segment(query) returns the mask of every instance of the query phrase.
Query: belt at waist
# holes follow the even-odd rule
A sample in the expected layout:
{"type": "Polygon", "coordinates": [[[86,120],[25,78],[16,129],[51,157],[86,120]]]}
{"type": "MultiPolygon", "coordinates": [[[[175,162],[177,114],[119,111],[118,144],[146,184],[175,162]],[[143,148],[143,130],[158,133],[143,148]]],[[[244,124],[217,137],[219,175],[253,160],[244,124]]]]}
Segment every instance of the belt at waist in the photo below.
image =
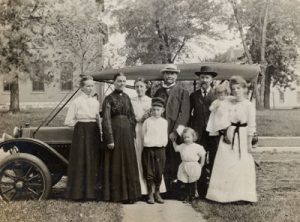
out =
{"type": "Polygon", "coordinates": [[[231,123],[232,126],[241,127],[246,127],[247,125],[247,123],[243,123],[238,122],[234,123],[231,123]]]}
{"type": "Polygon", "coordinates": [[[164,147],[155,147],[157,146],[151,147],[147,147],[147,146],[143,148],[146,150],[158,150],[166,148],[164,147]]]}
{"type": "Polygon", "coordinates": [[[182,160],[183,163],[200,163],[197,161],[186,161],[182,160]]]}
{"type": "Polygon", "coordinates": [[[96,122],[96,119],[91,119],[93,118],[89,119],[77,119],[77,122],[96,122]]]}
{"type": "Polygon", "coordinates": [[[232,146],[232,150],[233,150],[235,138],[236,134],[238,137],[238,142],[239,154],[240,160],[241,158],[241,154],[240,139],[240,135],[239,128],[242,127],[247,127],[247,123],[243,123],[237,122],[235,123],[231,123],[231,125],[236,127],[233,133],[232,146]]]}
{"type": "Polygon", "coordinates": [[[128,116],[126,115],[117,115],[112,117],[114,120],[115,118],[118,119],[128,119],[128,116]]]}

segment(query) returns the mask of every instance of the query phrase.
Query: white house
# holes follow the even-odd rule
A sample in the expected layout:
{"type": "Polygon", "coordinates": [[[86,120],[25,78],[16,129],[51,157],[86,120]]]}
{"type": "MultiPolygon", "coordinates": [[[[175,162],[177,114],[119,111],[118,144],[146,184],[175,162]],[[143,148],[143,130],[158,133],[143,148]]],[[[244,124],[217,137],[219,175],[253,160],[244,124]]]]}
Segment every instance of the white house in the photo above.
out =
{"type": "Polygon", "coordinates": [[[298,77],[296,81],[293,84],[291,88],[282,89],[277,86],[271,88],[270,101],[270,108],[273,109],[287,109],[300,108],[300,58],[299,58],[296,66],[295,73],[298,77]]]}

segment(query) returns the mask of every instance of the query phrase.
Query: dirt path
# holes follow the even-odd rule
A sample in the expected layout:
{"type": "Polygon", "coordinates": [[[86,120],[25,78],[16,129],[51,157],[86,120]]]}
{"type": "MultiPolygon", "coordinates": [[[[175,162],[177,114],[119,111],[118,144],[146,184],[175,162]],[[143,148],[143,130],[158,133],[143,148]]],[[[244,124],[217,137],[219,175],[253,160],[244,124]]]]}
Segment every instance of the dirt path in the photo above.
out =
{"type": "Polygon", "coordinates": [[[144,202],[139,202],[135,204],[131,205],[123,205],[124,216],[123,217],[123,222],[134,222],[138,221],[149,222],[170,222],[168,221],[177,222],[203,222],[205,221],[200,213],[195,211],[190,204],[185,204],[179,201],[172,200],[168,200],[163,204],[157,204],[151,205],[144,202]]]}

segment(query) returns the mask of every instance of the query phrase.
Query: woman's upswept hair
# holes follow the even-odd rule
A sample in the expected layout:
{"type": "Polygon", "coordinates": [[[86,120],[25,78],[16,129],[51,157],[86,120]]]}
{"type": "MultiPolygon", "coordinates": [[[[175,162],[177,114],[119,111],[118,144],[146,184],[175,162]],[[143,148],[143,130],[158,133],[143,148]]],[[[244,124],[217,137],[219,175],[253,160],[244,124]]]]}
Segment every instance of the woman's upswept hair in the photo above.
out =
{"type": "Polygon", "coordinates": [[[193,141],[195,142],[198,138],[198,136],[194,129],[193,129],[189,127],[185,127],[182,133],[182,138],[183,136],[183,135],[187,133],[191,133],[193,137],[193,141]]]}
{"type": "Polygon", "coordinates": [[[134,81],[134,85],[135,87],[136,83],[141,82],[145,84],[147,87],[147,82],[145,78],[143,77],[139,77],[134,81]]]}
{"type": "Polygon", "coordinates": [[[233,85],[239,84],[242,88],[248,88],[248,84],[244,78],[240,76],[232,76],[229,81],[230,83],[230,87],[233,85]]]}
{"type": "Polygon", "coordinates": [[[80,83],[80,87],[83,87],[85,83],[85,81],[89,80],[93,80],[93,77],[88,75],[83,75],[82,77],[81,75],[80,83]]]}
{"type": "Polygon", "coordinates": [[[122,72],[115,74],[113,77],[113,81],[114,81],[120,76],[124,76],[125,77],[127,76],[123,73],[122,72]]]}

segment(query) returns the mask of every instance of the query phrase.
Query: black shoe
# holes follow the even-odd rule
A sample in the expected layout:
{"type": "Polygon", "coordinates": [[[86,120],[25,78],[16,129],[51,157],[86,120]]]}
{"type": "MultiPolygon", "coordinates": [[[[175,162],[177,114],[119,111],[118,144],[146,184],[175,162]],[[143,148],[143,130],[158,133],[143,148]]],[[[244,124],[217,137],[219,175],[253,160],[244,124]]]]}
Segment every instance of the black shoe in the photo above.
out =
{"type": "Polygon", "coordinates": [[[136,202],[133,200],[127,199],[129,200],[123,200],[122,203],[125,204],[134,204],[136,202]]]}

